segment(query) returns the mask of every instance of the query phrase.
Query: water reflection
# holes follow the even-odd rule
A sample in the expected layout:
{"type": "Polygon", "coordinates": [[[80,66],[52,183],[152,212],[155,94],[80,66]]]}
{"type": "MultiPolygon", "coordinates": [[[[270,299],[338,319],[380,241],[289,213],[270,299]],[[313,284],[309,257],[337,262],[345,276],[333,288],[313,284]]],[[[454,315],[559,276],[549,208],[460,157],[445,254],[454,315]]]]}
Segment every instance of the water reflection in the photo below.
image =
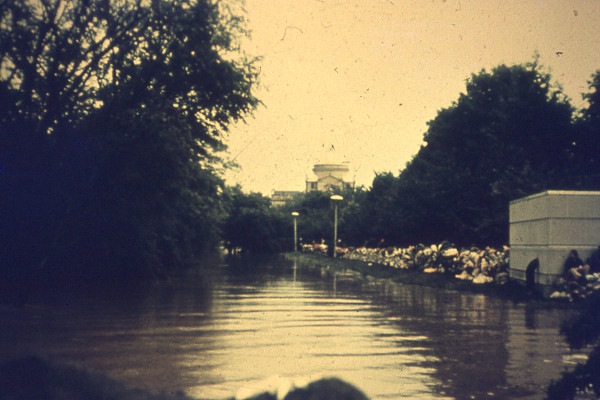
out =
{"type": "Polygon", "coordinates": [[[142,295],[87,301],[74,300],[50,305],[0,309],[0,318],[5,321],[0,328],[0,353],[4,358],[27,354],[41,354],[76,363],[150,390],[184,391],[192,396],[215,399],[231,396],[242,385],[276,374],[312,379],[333,374],[353,383],[374,399],[397,398],[543,398],[545,386],[559,375],[568,361],[569,353],[558,333],[559,322],[569,313],[563,310],[541,310],[476,295],[389,283],[363,282],[355,276],[322,277],[321,273],[268,263],[260,269],[241,265],[217,270],[212,291],[190,279],[157,287],[142,295]]]}
{"type": "Polygon", "coordinates": [[[534,305],[528,304],[526,305],[525,306],[525,327],[528,329],[535,330],[537,326],[536,319],[536,308],[534,305]]]}
{"type": "MultiPolygon", "coordinates": [[[[431,363],[435,370],[433,374],[442,383],[437,390],[457,399],[512,398],[544,399],[546,384],[559,377],[565,366],[573,366],[573,359],[582,359],[580,354],[572,355],[558,332],[559,324],[573,312],[564,310],[542,310],[532,305],[515,305],[509,302],[480,295],[475,295],[415,286],[404,285],[389,282],[370,284],[371,297],[375,303],[382,305],[382,314],[398,325],[421,333],[427,339],[422,343],[436,358],[431,363]]],[[[362,297],[368,297],[369,291],[363,286],[362,297]]]]}
{"type": "Polygon", "coordinates": [[[186,327],[201,326],[207,322],[211,305],[211,296],[204,286],[178,285],[162,285],[144,293],[114,293],[110,296],[99,298],[68,297],[50,304],[25,306],[16,308],[3,306],[0,310],[0,352],[2,359],[14,358],[25,355],[42,355],[105,373],[117,379],[153,390],[164,389],[174,391],[190,384],[184,371],[177,368],[181,354],[186,352],[186,344],[193,338],[184,331],[186,327]],[[183,314],[191,314],[183,319],[183,314]]]}
{"type": "Polygon", "coordinates": [[[388,319],[403,327],[419,332],[428,339],[422,343],[436,358],[429,363],[435,370],[432,375],[441,380],[438,390],[443,391],[455,398],[484,398],[488,397],[501,398],[509,389],[503,372],[508,362],[509,355],[505,347],[508,336],[507,311],[505,303],[487,298],[482,295],[468,295],[428,288],[389,284],[384,289],[378,300],[388,305],[382,311],[388,319]]]}

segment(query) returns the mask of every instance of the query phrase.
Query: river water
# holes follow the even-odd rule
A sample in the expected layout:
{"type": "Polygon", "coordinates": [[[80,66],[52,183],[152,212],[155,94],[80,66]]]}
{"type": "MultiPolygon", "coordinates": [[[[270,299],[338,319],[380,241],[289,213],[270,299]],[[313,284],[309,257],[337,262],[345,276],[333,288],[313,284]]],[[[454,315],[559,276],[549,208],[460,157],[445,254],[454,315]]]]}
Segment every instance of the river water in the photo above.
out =
{"type": "Polygon", "coordinates": [[[310,380],[325,376],[337,376],[357,386],[373,399],[542,399],[550,381],[559,377],[564,368],[584,359],[581,354],[571,353],[558,333],[561,321],[571,315],[573,311],[541,309],[479,295],[415,286],[322,276],[319,272],[298,269],[284,263],[270,262],[258,267],[218,267],[209,285],[201,284],[194,277],[157,286],[145,292],[86,300],[78,297],[62,298],[53,304],[0,307],[0,354],[3,359],[36,354],[104,373],[121,381],[152,391],[182,392],[201,399],[222,399],[235,394],[238,389],[276,375],[301,380],[310,380]]]}

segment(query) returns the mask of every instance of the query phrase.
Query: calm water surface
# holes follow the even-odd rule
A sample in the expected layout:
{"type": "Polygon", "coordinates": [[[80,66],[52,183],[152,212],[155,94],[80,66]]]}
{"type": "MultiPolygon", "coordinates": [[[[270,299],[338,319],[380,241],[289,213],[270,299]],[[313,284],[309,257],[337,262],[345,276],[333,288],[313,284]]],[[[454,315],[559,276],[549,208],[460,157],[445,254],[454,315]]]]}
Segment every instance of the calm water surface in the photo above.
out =
{"type": "Polygon", "coordinates": [[[222,267],[215,275],[212,290],[203,289],[193,278],[156,287],[148,293],[104,298],[100,301],[82,301],[72,298],[50,305],[0,308],[0,354],[4,359],[29,354],[39,354],[105,373],[122,381],[150,390],[183,391],[189,395],[204,399],[219,399],[231,396],[240,388],[274,375],[306,379],[336,376],[353,383],[373,399],[542,399],[548,382],[559,377],[561,370],[583,359],[580,354],[571,353],[558,333],[560,322],[573,312],[564,310],[543,310],[476,295],[415,286],[354,281],[342,278],[322,277],[320,273],[298,270],[289,266],[273,265],[252,273],[222,267]]]}

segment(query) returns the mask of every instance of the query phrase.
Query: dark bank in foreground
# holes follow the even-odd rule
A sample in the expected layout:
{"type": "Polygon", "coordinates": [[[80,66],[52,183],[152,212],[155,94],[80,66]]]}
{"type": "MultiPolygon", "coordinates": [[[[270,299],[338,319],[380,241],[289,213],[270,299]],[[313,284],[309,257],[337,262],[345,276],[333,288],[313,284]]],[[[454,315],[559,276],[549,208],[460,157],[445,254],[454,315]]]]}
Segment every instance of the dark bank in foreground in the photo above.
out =
{"type": "MultiPolygon", "coordinates": [[[[105,399],[122,400],[194,400],[181,392],[173,393],[164,392],[160,393],[152,393],[128,386],[99,374],[91,373],[71,366],[61,365],[36,357],[30,357],[0,364],[0,399],[13,400],[101,400],[105,399]]],[[[364,400],[368,399],[361,391],[348,383],[336,378],[324,378],[310,383],[303,387],[266,387],[263,392],[247,397],[236,397],[231,400],[353,400],[364,400]]]]}

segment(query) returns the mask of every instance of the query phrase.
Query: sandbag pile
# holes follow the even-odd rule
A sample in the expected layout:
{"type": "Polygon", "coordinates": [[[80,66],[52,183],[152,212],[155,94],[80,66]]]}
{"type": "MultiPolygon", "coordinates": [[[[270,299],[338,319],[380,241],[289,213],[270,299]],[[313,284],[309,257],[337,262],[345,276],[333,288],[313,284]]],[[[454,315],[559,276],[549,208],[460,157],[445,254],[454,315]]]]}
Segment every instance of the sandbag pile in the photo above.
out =
{"type": "Polygon", "coordinates": [[[595,292],[600,291],[600,273],[593,273],[587,275],[579,281],[571,280],[567,280],[563,277],[559,278],[556,283],[553,291],[549,297],[552,299],[564,299],[572,302],[584,300],[590,296],[595,292]]]}
{"type": "Polygon", "coordinates": [[[496,282],[502,284],[508,282],[509,248],[495,249],[487,247],[483,250],[475,247],[468,249],[460,249],[448,242],[426,246],[421,244],[404,248],[394,248],[372,249],[363,247],[349,250],[343,257],[345,258],[381,264],[396,268],[419,270],[426,273],[440,273],[453,275],[457,278],[471,280],[475,283],[483,283],[496,282]]]}
{"type": "Polygon", "coordinates": [[[452,275],[459,279],[471,280],[475,283],[486,283],[495,282],[499,284],[507,283],[509,279],[509,248],[506,246],[501,249],[496,249],[488,247],[484,249],[475,248],[465,249],[459,249],[447,241],[440,244],[427,246],[421,244],[404,248],[395,248],[391,247],[385,248],[348,248],[341,257],[348,259],[357,260],[385,265],[395,268],[419,270],[425,273],[442,273],[452,275]]]}
{"type": "Polygon", "coordinates": [[[487,247],[482,250],[477,248],[467,249],[460,251],[455,262],[457,269],[456,278],[470,280],[474,283],[485,283],[494,282],[498,284],[506,284],[509,280],[509,262],[510,250],[508,246],[504,246],[502,249],[498,249],[487,247]]]}
{"type": "MultiPolygon", "coordinates": [[[[467,249],[459,248],[448,242],[426,246],[422,244],[401,248],[396,247],[374,248],[361,247],[357,248],[337,248],[337,256],[344,259],[357,260],[369,263],[384,265],[395,268],[419,271],[426,273],[441,273],[458,279],[469,280],[476,284],[493,283],[502,285],[509,282],[509,262],[510,250],[507,245],[499,249],[488,247],[481,249],[475,247],[467,249]]],[[[600,273],[586,275],[585,281],[578,282],[561,278],[555,283],[550,299],[563,299],[571,301],[580,301],[590,296],[593,292],[600,291],[600,273]]],[[[319,254],[325,256],[327,252],[327,245],[323,244],[305,245],[301,248],[305,252],[319,254]]]]}

